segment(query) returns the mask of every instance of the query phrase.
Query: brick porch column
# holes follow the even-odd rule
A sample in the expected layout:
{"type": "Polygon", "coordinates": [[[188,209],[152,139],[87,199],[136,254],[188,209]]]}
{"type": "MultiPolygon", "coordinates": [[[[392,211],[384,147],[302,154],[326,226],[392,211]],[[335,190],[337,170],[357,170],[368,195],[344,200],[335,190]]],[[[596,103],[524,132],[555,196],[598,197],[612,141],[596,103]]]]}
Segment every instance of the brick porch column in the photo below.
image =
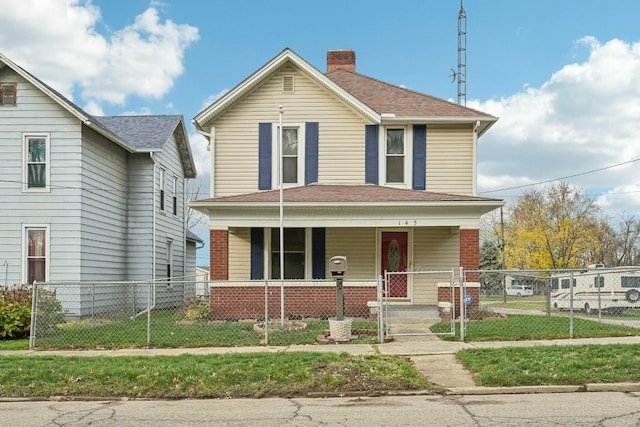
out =
{"type": "MultiPolygon", "coordinates": [[[[459,236],[460,241],[459,250],[460,266],[466,269],[475,270],[479,270],[479,229],[460,229],[459,236]]],[[[479,277],[478,273],[466,274],[466,280],[469,282],[479,282],[479,277]]]]}
{"type": "Polygon", "coordinates": [[[210,276],[211,280],[228,280],[228,229],[210,229],[210,276]]]}

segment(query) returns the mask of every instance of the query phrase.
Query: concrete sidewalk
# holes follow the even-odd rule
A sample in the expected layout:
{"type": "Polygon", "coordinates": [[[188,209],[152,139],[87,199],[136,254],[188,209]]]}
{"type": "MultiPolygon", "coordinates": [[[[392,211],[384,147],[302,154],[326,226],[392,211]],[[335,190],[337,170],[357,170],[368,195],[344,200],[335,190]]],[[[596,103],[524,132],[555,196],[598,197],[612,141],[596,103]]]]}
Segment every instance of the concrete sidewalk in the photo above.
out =
{"type": "Polygon", "coordinates": [[[524,347],[563,345],[606,344],[640,344],[640,336],[612,338],[572,339],[504,342],[483,342],[467,343],[456,341],[444,341],[436,336],[400,336],[390,342],[376,345],[362,344],[299,345],[284,347],[223,347],[201,348],[143,349],[62,351],[0,351],[0,356],[11,355],[36,356],[47,355],[92,357],[93,356],[144,356],[192,354],[196,355],[215,354],[306,351],[321,352],[345,352],[356,355],[373,354],[377,353],[407,357],[424,374],[428,381],[441,387],[444,394],[496,394],[594,391],[607,391],[640,392],[640,383],[598,384],[588,384],[577,386],[546,386],[504,387],[500,388],[476,386],[472,376],[457,359],[455,355],[459,350],[479,348],[524,347]]]}

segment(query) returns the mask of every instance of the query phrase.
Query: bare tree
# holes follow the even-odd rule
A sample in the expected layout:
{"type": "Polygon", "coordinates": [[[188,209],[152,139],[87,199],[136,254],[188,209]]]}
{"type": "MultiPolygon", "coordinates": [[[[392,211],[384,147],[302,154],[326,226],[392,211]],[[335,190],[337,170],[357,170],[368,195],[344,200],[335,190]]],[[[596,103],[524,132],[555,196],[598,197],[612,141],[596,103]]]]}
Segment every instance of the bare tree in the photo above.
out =
{"type": "MultiPolygon", "coordinates": [[[[187,202],[200,199],[203,196],[202,191],[202,182],[200,178],[196,178],[188,181],[187,186],[186,200],[187,202]]],[[[192,230],[198,225],[203,222],[205,218],[203,214],[200,212],[188,207],[185,214],[185,219],[186,225],[188,230],[192,230]]]]}

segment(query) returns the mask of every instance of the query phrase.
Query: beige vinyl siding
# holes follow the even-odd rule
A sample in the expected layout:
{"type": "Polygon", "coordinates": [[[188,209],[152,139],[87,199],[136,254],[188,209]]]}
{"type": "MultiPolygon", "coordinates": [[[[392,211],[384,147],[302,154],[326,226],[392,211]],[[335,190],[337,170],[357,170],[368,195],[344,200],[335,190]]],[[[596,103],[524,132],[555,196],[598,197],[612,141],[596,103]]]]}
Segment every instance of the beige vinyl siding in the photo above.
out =
{"type": "Polygon", "coordinates": [[[214,196],[219,197],[254,192],[258,191],[258,122],[272,122],[275,128],[279,121],[278,105],[282,105],[284,110],[283,120],[285,124],[292,123],[319,122],[319,157],[318,182],[326,184],[364,184],[364,131],[366,122],[327,90],[314,82],[298,69],[290,65],[277,72],[261,85],[236,104],[216,121],[204,127],[215,126],[215,147],[214,196]],[[282,93],[282,79],[284,75],[295,77],[295,91],[291,93],[282,93]]]}
{"type": "MultiPolygon", "coordinates": [[[[413,234],[413,271],[426,271],[449,270],[459,265],[459,233],[451,233],[451,227],[431,227],[427,228],[415,228],[413,234]]],[[[437,282],[448,281],[449,275],[436,274],[438,275],[413,275],[413,304],[437,304],[437,282]]]]}
{"type": "Polygon", "coordinates": [[[228,274],[229,280],[248,280],[251,276],[251,233],[250,228],[230,228],[228,238],[228,274]]]}
{"type": "Polygon", "coordinates": [[[473,195],[473,169],[474,157],[473,134],[471,125],[454,127],[439,125],[427,125],[427,156],[426,187],[427,191],[473,195]]]}
{"type": "Polygon", "coordinates": [[[327,277],[330,278],[329,267],[329,261],[332,256],[347,256],[347,264],[348,270],[344,278],[353,280],[362,279],[375,279],[380,275],[376,270],[376,258],[377,254],[376,245],[376,228],[331,228],[326,230],[326,264],[327,277]]]}

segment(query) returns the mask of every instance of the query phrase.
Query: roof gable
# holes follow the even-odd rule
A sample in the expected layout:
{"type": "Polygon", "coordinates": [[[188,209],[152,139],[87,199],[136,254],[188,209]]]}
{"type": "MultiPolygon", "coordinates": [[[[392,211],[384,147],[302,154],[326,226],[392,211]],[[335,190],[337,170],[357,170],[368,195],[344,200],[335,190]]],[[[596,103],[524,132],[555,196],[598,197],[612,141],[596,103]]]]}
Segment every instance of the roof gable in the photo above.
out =
{"type": "Polygon", "coordinates": [[[54,89],[0,53],[0,68],[3,64],[10,68],[77,118],[86,126],[94,130],[125,149],[129,152],[144,152],[162,148],[171,135],[175,132],[186,177],[191,178],[196,176],[195,163],[192,156],[187,133],[182,116],[177,115],[169,116],[140,116],[130,117],[124,116],[102,117],[92,116],[54,89]]]}
{"type": "Polygon", "coordinates": [[[185,176],[192,179],[197,175],[182,115],[150,115],[148,116],[127,116],[91,117],[98,123],[125,141],[138,152],[150,152],[162,150],[169,139],[174,135],[177,143],[185,176]]]}
{"type": "Polygon", "coordinates": [[[355,72],[339,69],[324,74],[289,49],[285,49],[281,53],[197,115],[192,121],[197,129],[205,131],[204,125],[222,114],[249,92],[253,90],[262,82],[287,64],[291,63],[306,73],[309,77],[327,89],[373,123],[394,122],[443,123],[473,123],[480,122],[479,134],[483,133],[498,119],[489,114],[434,97],[377,80],[355,72]]]}
{"type": "Polygon", "coordinates": [[[287,64],[293,64],[313,80],[330,91],[337,97],[344,101],[370,121],[378,123],[381,119],[379,114],[345,90],[291,50],[287,48],[235,87],[202,111],[192,121],[198,130],[203,130],[204,125],[225,112],[229,107],[255,88],[287,64]]]}

